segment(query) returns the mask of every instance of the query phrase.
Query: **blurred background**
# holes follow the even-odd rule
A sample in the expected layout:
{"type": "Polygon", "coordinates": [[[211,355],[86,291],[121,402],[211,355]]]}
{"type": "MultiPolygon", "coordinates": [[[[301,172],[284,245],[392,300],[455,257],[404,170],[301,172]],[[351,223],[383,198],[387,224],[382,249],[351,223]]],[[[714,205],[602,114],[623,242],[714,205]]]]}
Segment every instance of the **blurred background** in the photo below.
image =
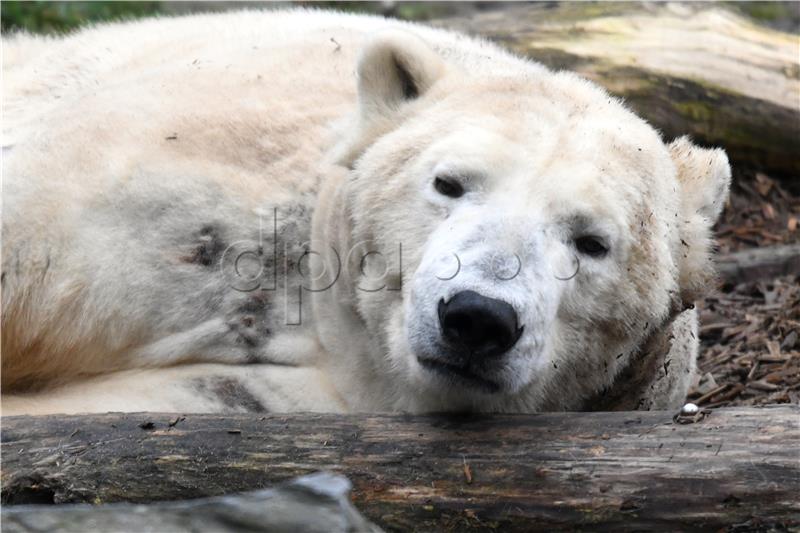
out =
{"type": "Polygon", "coordinates": [[[294,6],[312,6],[347,11],[389,15],[406,20],[423,20],[476,10],[497,9],[491,2],[292,2],[191,1],[181,2],[137,1],[55,2],[37,1],[3,1],[2,6],[2,30],[23,29],[33,32],[51,33],[68,31],[86,23],[135,18],[154,15],[175,15],[197,12],[215,12],[247,8],[254,9],[267,8],[271,9],[294,6]]]}
{"type": "MultiPolygon", "coordinates": [[[[66,32],[87,23],[136,18],[154,15],[171,15],[195,12],[221,11],[246,8],[273,8],[297,5],[336,9],[344,11],[380,14],[408,20],[426,20],[483,11],[504,9],[515,2],[347,2],[308,2],[304,1],[288,2],[187,1],[183,2],[137,1],[50,2],[44,1],[3,1],[1,6],[3,31],[19,29],[40,33],[66,32]]],[[[800,31],[800,6],[795,2],[724,2],[730,8],[757,22],[780,30],[796,32],[800,31]]],[[[552,4],[557,2],[538,2],[543,5],[552,4]]]]}

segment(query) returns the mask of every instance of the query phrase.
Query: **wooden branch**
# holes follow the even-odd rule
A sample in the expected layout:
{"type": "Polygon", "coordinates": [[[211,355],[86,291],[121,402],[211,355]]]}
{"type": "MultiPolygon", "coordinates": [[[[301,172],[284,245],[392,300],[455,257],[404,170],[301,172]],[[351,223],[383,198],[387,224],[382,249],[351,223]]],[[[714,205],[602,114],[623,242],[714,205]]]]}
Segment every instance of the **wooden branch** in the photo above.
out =
{"type": "Polygon", "coordinates": [[[719,529],[741,524],[760,524],[774,528],[800,526],[800,463],[797,452],[800,441],[800,407],[776,406],[767,408],[736,408],[714,411],[694,424],[679,424],[666,412],[564,413],[476,417],[379,415],[211,415],[121,414],[3,418],[2,435],[2,499],[5,504],[37,502],[147,502],[201,497],[257,489],[322,469],[344,474],[354,483],[354,502],[367,518],[390,530],[430,530],[501,527],[505,530],[602,529],[719,529]]]}
{"type": "Polygon", "coordinates": [[[733,284],[768,279],[800,272],[800,245],[783,245],[761,248],[749,249],[720,256],[716,261],[718,271],[721,279],[733,284]]]}
{"type": "Polygon", "coordinates": [[[797,140],[800,136],[800,66],[797,59],[800,37],[756,25],[719,4],[697,3],[620,3],[564,2],[560,3],[535,3],[510,9],[439,21],[438,25],[485,37],[553,68],[575,71],[597,82],[614,94],[623,97],[636,112],[662,131],[668,139],[689,133],[700,142],[725,147],[734,164],[744,164],[787,176],[787,186],[800,190],[800,160],[797,156],[797,140]]]}

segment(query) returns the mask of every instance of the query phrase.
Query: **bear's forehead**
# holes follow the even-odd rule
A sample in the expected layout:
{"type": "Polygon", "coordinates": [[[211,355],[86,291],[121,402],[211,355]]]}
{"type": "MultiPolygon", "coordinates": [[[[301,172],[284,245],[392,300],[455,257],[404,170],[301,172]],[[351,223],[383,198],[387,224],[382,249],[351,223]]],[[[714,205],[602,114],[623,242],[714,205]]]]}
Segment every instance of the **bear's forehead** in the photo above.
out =
{"type": "Polygon", "coordinates": [[[598,165],[618,165],[624,168],[639,170],[646,174],[669,169],[671,165],[666,146],[655,129],[628,109],[623,103],[588,81],[568,73],[537,72],[536,75],[525,74],[516,76],[482,77],[450,80],[442,89],[442,96],[432,108],[432,113],[439,114],[441,119],[431,123],[443,125],[455,133],[460,129],[483,129],[494,133],[512,143],[526,148],[529,153],[549,150],[554,143],[562,160],[592,161],[598,165]]]}
{"type": "MultiPolygon", "coordinates": [[[[542,114],[522,106],[512,115],[485,109],[466,109],[456,113],[444,112],[446,118],[430,121],[431,141],[425,155],[429,166],[453,167],[454,172],[478,173],[492,176],[518,174],[561,181],[563,185],[576,184],[613,187],[617,183],[639,184],[646,190],[655,181],[671,182],[674,166],[664,145],[655,131],[645,125],[634,124],[632,128],[622,120],[606,114],[569,115],[559,111],[542,114]]],[[[418,117],[423,123],[428,117],[418,117]]]]}

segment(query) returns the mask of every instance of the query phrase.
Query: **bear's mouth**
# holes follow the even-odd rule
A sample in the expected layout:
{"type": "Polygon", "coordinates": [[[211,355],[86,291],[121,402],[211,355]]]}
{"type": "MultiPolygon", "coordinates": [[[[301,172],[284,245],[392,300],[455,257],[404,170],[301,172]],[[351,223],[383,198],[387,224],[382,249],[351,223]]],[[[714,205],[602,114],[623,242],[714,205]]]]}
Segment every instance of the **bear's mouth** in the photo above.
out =
{"type": "Polygon", "coordinates": [[[478,375],[467,367],[444,362],[434,359],[418,357],[418,361],[423,367],[436,373],[444,377],[449,381],[456,381],[474,388],[479,388],[491,393],[498,393],[501,389],[500,385],[493,381],[478,375]]]}

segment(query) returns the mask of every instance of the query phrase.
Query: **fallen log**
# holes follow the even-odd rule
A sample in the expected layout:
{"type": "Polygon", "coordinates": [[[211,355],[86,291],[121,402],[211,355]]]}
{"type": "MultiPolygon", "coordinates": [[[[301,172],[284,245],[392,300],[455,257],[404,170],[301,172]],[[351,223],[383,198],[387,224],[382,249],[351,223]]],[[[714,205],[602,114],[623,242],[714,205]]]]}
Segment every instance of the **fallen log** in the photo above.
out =
{"type": "Polygon", "coordinates": [[[317,415],[223,415],[119,414],[4,418],[2,430],[2,503],[147,502],[204,497],[260,488],[315,471],[328,470],[347,476],[354,484],[353,501],[368,519],[389,530],[432,530],[497,527],[512,531],[575,529],[714,529],[745,526],[778,528],[800,526],[800,458],[800,406],[776,406],[765,408],[733,408],[713,411],[691,423],[676,423],[671,412],[559,413],[491,416],[317,415]]]}
{"type": "Polygon", "coordinates": [[[800,273],[800,244],[748,249],[724,255],[718,257],[716,263],[720,278],[729,284],[734,284],[765,280],[781,276],[800,273]]]}
{"type": "Polygon", "coordinates": [[[786,185],[796,191],[800,189],[800,158],[796,156],[800,137],[800,64],[798,60],[800,37],[757,25],[719,4],[697,3],[644,3],[540,2],[502,10],[437,21],[437,25],[485,37],[553,68],[575,71],[599,83],[612,93],[625,99],[634,110],[662,131],[668,139],[688,133],[704,144],[724,146],[735,166],[741,164],[784,176],[786,185]]]}

